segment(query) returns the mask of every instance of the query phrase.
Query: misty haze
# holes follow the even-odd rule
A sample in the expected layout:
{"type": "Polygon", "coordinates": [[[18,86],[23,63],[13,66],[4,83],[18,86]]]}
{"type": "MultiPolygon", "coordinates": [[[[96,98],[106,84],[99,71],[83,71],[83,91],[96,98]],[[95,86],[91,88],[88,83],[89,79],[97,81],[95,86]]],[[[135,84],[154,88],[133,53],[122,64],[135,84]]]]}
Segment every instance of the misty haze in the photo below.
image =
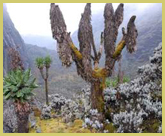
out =
{"type": "Polygon", "coordinates": [[[3,91],[4,95],[3,104],[3,132],[6,133],[162,133],[162,3],[111,3],[113,4],[105,3],[54,3],[3,3],[3,85],[3,91]]]}

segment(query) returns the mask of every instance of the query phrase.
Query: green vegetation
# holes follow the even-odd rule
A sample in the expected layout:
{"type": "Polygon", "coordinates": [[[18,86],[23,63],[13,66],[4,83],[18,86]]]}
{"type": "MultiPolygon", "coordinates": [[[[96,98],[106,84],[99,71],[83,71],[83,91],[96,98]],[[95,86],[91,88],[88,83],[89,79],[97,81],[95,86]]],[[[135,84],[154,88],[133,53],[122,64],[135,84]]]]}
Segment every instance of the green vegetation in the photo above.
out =
{"type": "Polygon", "coordinates": [[[50,56],[46,56],[45,58],[40,57],[36,58],[36,65],[40,71],[41,75],[45,82],[45,86],[46,100],[46,104],[49,105],[48,96],[48,79],[49,75],[48,71],[52,62],[52,60],[50,56]],[[43,70],[45,66],[46,70],[45,76],[43,70]]]}
{"type": "Polygon", "coordinates": [[[44,60],[41,56],[41,58],[36,58],[36,64],[39,69],[43,69],[44,65],[44,60]]]}
{"type": "Polygon", "coordinates": [[[46,56],[44,60],[44,64],[46,68],[47,66],[49,69],[51,62],[52,64],[52,58],[51,60],[50,56],[46,56]]]}
{"type": "Polygon", "coordinates": [[[33,90],[36,88],[37,88],[37,83],[36,85],[35,80],[37,79],[33,78],[32,79],[31,70],[29,69],[25,71],[24,71],[20,69],[15,69],[8,73],[6,77],[4,77],[3,82],[3,94],[5,99],[8,100],[10,99],[14,101],[15,110],[17,118],[18,132],[19,133],[28,133],[29,129],[28,124],[28,117],[30,113],[30,109],[31,109],[29,104],[28,101],[33,94],[32,91],[33,90]]]}
{"type": "MultiPolygon", "coordinates": [[[[118,77],[113,77],[115,78],[107,78],[106,81],[106,87],[117,87],[118,85],[118,77]]],[[[124,76],[123,79],[123,83],[126,83],[130,81],[130,78],[128,76],[124,76]]]]}
{"type": "Polygon", "coordinates": [[[130,82],[130,78],[128,76],[124,76],[123,79],[123,83],[125,83],[130,82]]]}
{"type": "Polygon", "coordinates": [[[36,88],[37,88],[37,84],[35,82],[36,79],[34,78],[30,78],[32,77],[31,72],[31,70],[29,69],[25,71],[25,72],[19,69],[9,72],[7,76],[5,78],[4,76],[3,85],[4,83],[3,89],[3,93],[4,97],[6,100],[10,99],[14,100],[14,102],[16,101],[25,102],[33,95],[32,90],[36,88]]]}

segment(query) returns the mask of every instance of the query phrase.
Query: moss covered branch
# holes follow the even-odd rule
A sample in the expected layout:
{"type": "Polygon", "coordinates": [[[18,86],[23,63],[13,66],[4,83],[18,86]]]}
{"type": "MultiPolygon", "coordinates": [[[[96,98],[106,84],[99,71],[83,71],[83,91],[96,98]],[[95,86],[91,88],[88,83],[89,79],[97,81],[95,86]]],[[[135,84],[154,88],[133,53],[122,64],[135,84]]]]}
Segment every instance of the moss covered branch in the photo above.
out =
{"type": "Polygon", "coordinates": [[[79,59],[77,60],[82,60],[82,55],[73,43],[74,42],[70,42],[69,44],[71,49],[76,57],[79,59]]]}
{"type": "Polygon", "coordinates": [[[125,41],[123,40],[121,40],[117,46],[113,55],[114,60],[115,59],[119,57],[117,56],[121,56],[120,55],[125,46],[125,41]]]}

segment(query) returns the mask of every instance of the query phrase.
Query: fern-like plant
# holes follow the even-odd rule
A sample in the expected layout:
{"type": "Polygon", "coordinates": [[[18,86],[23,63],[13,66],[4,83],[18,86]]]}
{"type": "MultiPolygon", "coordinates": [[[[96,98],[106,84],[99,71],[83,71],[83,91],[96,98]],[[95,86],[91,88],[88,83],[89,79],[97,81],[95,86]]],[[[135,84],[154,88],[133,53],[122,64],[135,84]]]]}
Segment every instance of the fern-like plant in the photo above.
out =
{"type": "Polygon", "coordinates": [[[37,83],[36,85],[35,80],[37,79],[33,78],[32,79],[31,70],[29,69],[25,71],[24,71],[20,69],[16,69],[6,74],[8,75],[4,77],[3,82],[3,94],[5,99],[8,100],[10,100],[9,99],[14,101],[14,104],[17,117],[18,131],[20,133],[28,133],[29,128],[28,127],[28,118],[30,111],[30,106],[28,102],[32,95],[34,95],[32,91],[33,89],[37,88],[37,83]]]}

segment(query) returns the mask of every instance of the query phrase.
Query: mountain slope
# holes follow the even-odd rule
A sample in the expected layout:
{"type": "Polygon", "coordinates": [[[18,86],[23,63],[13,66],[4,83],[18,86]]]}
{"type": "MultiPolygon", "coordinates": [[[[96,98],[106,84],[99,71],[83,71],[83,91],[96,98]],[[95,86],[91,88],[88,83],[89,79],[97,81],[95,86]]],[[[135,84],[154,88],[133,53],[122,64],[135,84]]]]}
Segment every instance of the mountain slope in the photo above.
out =
{"type": "Polygon", "coordinates": [[[8,54],[8,50],[11,48],[15,48],[20,54],[23,61],[24,67],[27,68],[29,64],[27,55],[25,50],[25,46],[24,42],[19,33],[16,29],[7,11],[6,5],[4,3],[3,6],[3,74],[5,75],[10,69],[10,58],[8,54]],[[16,47],[19,46],[19,47],[17,50],[16,47]]]}
{"type": "Polygon", "coordinates": [[[56,41],[50,36],[46,36],[32,35],[22,35],[23,40],[24,38],[25,43],[31,44],[34,45],[38,45],[40,47],[46,47],[47,49],[56,50],[56,41]]]}
{"type": "MultiPolygon", "coordinates": [[[[50,72],[49,81],[49,94],[56,93],[58,93],[70,98],[72,97],[74,93],[78,92],[86,83],[77,75],[76,70],[74,64],[71,68],[67,68],[63,67],[56,51],[54,50],[50,50],[46,48],[39,47],[35,45],[25,44],[21,36],[14,26],[14,25],[7,11],[6,5],[4,3],[3,8],[3,68],[4,76],[9,70],[10,72],[10,58],[8,54],[8,51],[11,47],[16,49],[20,54],[25,68],[31,68],[34,78],[35,76],[38,80],[38,84],[40,85],[39,89],[36,90],[37,97],[43,102],[45,98],[44,85],[43,79],[41,78],[40,73],[36,66],[35,65],[35,61],[36,57],[45,57],[46,55],[50,55],[53,61],[52,65],[49,72],[50,72]],[[19,46],[19,48],[16,47],[19,46]]],[[[46,43],[47,39],[42,39],[42,37],[39,37],[39,39],[45,40],[45,44],[46,43]]],[[[50,38],[49,37],[48,40],[48,44],[50,40],[50,38]]],[[[31,38],[35,40],[35,37],[31,38]]],[[[54,44],[55,44],[55,40],[53,40],[54,44]]],[[[55,49],[55,45],[54,46],[55,49]]]]}

